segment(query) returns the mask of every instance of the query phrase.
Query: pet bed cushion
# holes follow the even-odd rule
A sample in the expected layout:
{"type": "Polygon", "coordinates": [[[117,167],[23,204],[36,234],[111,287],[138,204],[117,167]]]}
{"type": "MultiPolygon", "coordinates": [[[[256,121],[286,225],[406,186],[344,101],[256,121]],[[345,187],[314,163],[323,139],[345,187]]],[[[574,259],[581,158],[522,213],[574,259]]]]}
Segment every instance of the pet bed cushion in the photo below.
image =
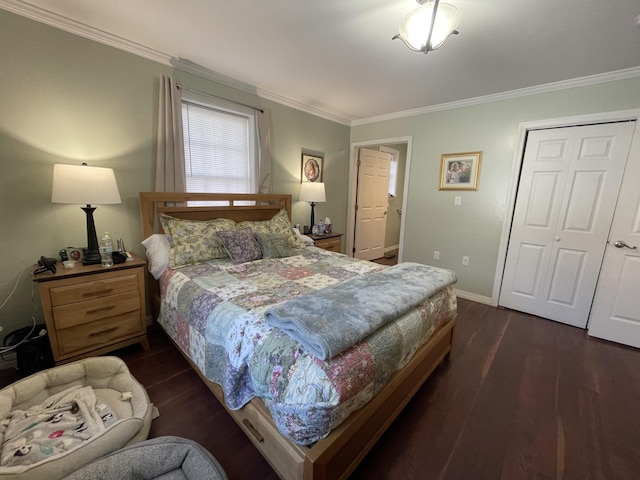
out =
{"type": "Polygon", "coordinates": [[[223,480],[227,479],[225,472],[215,458],[205,449],[200,445],[190,440],[173,436],[166,436],[152,439],[124,448],[92,462],[81,469],[64,478],[64,480],[149,480],[153,479],[172,480],[223,480]]]}
{"type": "Polygon", "coordinates": [[[153,410],[146,392],[130,373],[125,363],[117,357],[93,357],[40,372],[14,383],[0,391],[0,441],[4,447],[7,419],[11,413],[20,410],[25,411],[42,404],[52,397],[75,387],[90,387],[96,397],[108,405],[116,420],[100,433],[66,450],[62,444],[58,448],[62,453],[38,459],[35,463],[0,467],[0,480],[16,479],[31,480],[46,478],[50,480],[57,480],[85,465],[93,460],[130,444],[145,440],[149,432],[153,410]]]}

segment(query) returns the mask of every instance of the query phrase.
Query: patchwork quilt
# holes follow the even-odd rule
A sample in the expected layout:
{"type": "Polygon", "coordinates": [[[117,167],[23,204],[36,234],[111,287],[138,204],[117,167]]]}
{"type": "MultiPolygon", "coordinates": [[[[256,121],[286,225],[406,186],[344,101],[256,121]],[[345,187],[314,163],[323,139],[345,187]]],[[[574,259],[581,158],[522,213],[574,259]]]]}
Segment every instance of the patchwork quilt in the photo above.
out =
{"type": "Polygon", "coordinates": [[[178,345],[194,362],[206,377],[222,386],[228,408],[238,409],[255,397],[261,398],[281,433],[298,444],[305,445],[313,443],[324,437],[351,413],[371,400],[387,382],[390,376],[407,363],[418,347],[424,344],[435,329],[455,316],[456,299],[451,286],[446,286],[418,305],[373,333],[360,342],[328,360],[320,360],[285,332],[265,321],[264,314],[267,309],[293,298],[348,280],[378,272],[386,267],[313,247],[308,247],[295,256],[265,259],[235,265],[228,259],[165,271],[160,281],[162,300],[159,322],[178,345]]]}

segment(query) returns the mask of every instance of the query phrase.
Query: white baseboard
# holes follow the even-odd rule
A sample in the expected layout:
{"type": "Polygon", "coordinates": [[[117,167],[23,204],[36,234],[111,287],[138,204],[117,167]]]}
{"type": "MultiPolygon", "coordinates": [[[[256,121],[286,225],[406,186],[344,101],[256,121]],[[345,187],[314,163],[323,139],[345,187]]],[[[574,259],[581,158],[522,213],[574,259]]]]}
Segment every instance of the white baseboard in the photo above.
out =
{"type": "Polygon", "coordinates": [[[454,289],[454,293],[459,297],[468,300],[483,304],[489,305],[493,305],[492,298],[461,290],[454,289]]]}
{"type": "Polygon", "coordinates": [[[393,246],[385,247],[384,249],[384,253],[386,253],[390,251],[399,250],[399,245],[395,245],[393,246]]]}

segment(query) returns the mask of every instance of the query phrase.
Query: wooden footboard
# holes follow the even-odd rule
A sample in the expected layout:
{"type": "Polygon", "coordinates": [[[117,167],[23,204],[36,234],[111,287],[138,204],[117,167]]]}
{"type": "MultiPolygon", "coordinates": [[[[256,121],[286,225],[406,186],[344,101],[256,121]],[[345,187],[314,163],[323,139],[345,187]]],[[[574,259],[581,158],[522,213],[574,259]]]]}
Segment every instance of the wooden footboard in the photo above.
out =
{"type": "Polygon", "coordinates": [[[450,354],[456,320],[453,319],[438,328],[427,342],[419,348],[408,364],[392,376],[389,382],[371,402],[353,413],[324,439],[309,447],[297,445],[280,434],[264,404],[258,399],[254,399],[238,411],[227,409],[221,387],[207,379],[187,356],[183,355],[220,402],[280,477],[284,480],[307,480],[344,479],[349,476],[400,412],[439,364],[450,354]]]}

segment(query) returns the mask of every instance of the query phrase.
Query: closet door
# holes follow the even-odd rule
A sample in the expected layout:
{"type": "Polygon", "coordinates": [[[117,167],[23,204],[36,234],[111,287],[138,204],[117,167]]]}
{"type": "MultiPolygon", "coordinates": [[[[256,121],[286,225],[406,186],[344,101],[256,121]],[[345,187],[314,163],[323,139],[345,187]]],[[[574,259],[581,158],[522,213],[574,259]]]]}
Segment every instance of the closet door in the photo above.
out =
{"type": "Polygon", "coordinates": [[[629,156],[602,267],[589,320],[589,335],[640,348],[640,137],[640,133],[635,133],[634,150],[629,156]]]}
{"type": "Polygon", "coordinates": [[[634,123],[606,124],[533,131],[528,135],[502,284],[499,305],[583,328],[586,326],[629,149],[634,123]]]}

